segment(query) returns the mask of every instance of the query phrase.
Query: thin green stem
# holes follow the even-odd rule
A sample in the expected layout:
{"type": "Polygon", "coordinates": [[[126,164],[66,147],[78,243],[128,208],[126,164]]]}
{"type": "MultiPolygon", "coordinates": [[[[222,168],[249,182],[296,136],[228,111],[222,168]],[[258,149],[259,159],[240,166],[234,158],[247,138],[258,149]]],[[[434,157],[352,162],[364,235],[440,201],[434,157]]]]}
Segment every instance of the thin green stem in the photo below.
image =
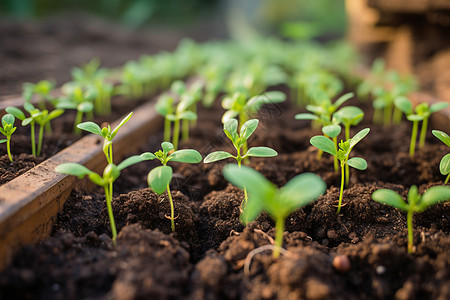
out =
{"type": "Polygon", "coordinates": [[[449,176],[447,176],[445,181],[444,184],[447,184],[448,183],[450,178],[450,174],[447,175],[449,176]]]}
{"type": "Polygon", "coordinates": [[[32,155],[36,157],[36,153],[35,136],[35,125],[33,120],[30,124],[31,130],[31,141],[32,151],[32,155]]]}
{"type": "Polygon", "coordinates": [[[274,258],[278,258],[280,254],[280,249],[282,248],[283,240],[284,229],[285,223],[283,218],[277,218],[276,223],[276,227],[275,244],[275,248],[273,252],[273,256],[274,258]]]}
{"type": "Polygon", "coordinates": [[[412,253],[413,247],[413,221],[412,223],[413,212],[411,209],[407,214],[407,221],[408,239],[408,253],[412,253]]]}
{"type": "Polygon", "coordinates": [[[424,117],[423,122],[422,120],[422,125],[419,140],[419,148],[423,148],[425,144],[426,134],[428,122],[428,117],[424,117]]]}
{"type": "Polygon", "coordinates": [[[350,138],[350,124],[346,124],[345,127],[345,136],[346,140],[349,140],[350,138]]]}
{"type": "Polygon", "coordinates": [[[178,150],[178,144],[180,128],[180,121],[178,118],[174,123],[174,129],[173,133],[172,142],[175,151],[178,150]]]}
{"type": "Polygon", "coordinates": [[[381,109],[375,109],[373,115],[373,123],[375,124],[379,124],[383,123],[381,121],[381,109]]]}
{"type": "Polygon", "coordinates": [[[108,152],[109,156],[108,154],[109,157],[108,162],[112,164],[114,163],[113,160],[113,156],[112,143],[108,145],[108,152]]]}
{"type": "Polygon", "coordinates": [[[171,228],[172,232],[175,232],[175,224],[174,219],[175,221],[174,212],[174,206],[172,197],[169,185],[168,183],[166,187],[169,199],[170,206],[171,210],[171,218],[170,216],[171,224],[171,228]]]}
{"type": "Polygon", "coordinates": [[[397,125],[401,123],[402,117],[402,111],[396,107],[394,108],[393,119],[393,123],[397,125]]]}
{"type": "Polygon", "coordinates": [[[349,166],[347,163],[345,166],[345,187],[348,187],[349,185],[349,178],[350,174],[349,176],[350,172],[349,166]]]}
{"type": "Polygon", "coordinates": [[[81,134],[81,129],[80,129],[76,126],[82,122],[83,115],[83,112],[79,110],[78,110],[75,118],[74,127],[74,133],[77,134],[81,134]]]}
{"type": "MultiPolygon", "coordinates": [[[[339,168],[338,159],[336,155],[332,156],[334,157],[334,169],[336,173],[338,172],[339,168]]],[[[333,140],[335,147],[337,153],[338,149],[337,137],[334,137],[333,140]]]]}
{"type": "Polygon", "coordinates": [[[189,138],[189,120],[182,120],[182,141],[187,142],[189,138]]]}
{"type": "MultiPolygon", "coordinates": [[[[243,124],[248,121],[248,118],[244,111],[239,114],[239,125],[241,128],[243,124]]],[[[247,142],[246,140],[242,147],[243,149],[243,153],[247,153],[248,147],[247,142]]],[[[248,158],[244,158],[244,162],[246,165],[249,161],[248,158]]]]}
{"type": "Polygon", "coordinates": [[[391,125],[392,108],[392,105],[388,104],[384,109],[384,118],[383,122],[385,126],[387,126],[391,125]]]}
{"type": "Polygon", "coordinates": [[[413,121],[413,126],[412,131],[410,144],[410,148],[409,153],[410,157],[413,157],[415,152],[415,148],[417,137],[418,125],[418,121],[413,121]]]}
{"type": "Polygon", "coordinates": [[[11,162],[13,161],[12,154],[11,156],[10,142],[11,136],[7,136],[7,150],[8,156],[11,162]]]}
{"type": "Polygon", "coordinates": [[[345,170],[344,165],[341,161],[341,180],[340,193],[339,197],[338,208],[336,214],[339,215],[341,208],[342,200],[343,196],[344,182],[345,178],[344,180],[345,175],[344,177],[345,170]]]}
{"type": "Polygon", "coordinates": [[[113,187],[113,183],[112,181],[107,184],[109,185],[104,186],[105,195],[107,207],[108,214],[110,222],[112,235],[112,240],[114,245],[116,245],[116,242],[117,232],[114,218],[112,206],[112,199],[113,187]]]}
{"type": "Polygon", "coordinates": [[[170,141],[171,125],[171,121],[169,119],[165,118],[164,127],[164,141],[170,141]]]}
{"type": "Polygon", "coordinates": [[[44,131],[44,126],[46,125],[42,126],[40,124],[39,130],[38,143],[37,152],[37,156],[40,156],[41,152],[43,139],[44,131]]]}

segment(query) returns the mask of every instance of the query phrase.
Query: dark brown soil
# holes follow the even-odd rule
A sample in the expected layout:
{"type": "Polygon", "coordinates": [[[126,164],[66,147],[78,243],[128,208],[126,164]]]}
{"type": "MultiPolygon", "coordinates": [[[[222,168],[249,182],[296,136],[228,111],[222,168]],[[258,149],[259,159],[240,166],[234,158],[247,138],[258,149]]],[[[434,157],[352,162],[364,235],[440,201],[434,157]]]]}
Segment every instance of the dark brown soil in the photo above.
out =
{"type": "MultiPolygon", "coordinates": [[[[245,259],[252,250],[273,243],[275,225],[265,213],[245,228],[239,219],[243,191],[226,183],[220,172],[225,162],[219,163],[190,165],[173,163],[175,176],[172,185],[176,216],[176,233],[170,233],[170,221],[164,216],[170,212],[167,195],[156,196],[146,185],[146,173],[158,163],[148,162],[127,168],[116,183],[113,209],[119,233],[117,248],[111,245],[109,224],[104,197],[101,190],[88,194],[74,190],[59,218],[52,237],[34,247],[25,248],[17,255],[12,267],[0,276],[3,297],[54,299],[74,298],[119,299],[184,299],[448,299],[450,295],[450,252],[450,203],[439,204],[419,215],[414,215],[414,254],[406,254],[406,215],[398,210],[372,201],[371,194],[379,188],[391,188],[405,197],[411,185],[416,184],[422,193],[431,186],[442,184],[443,179],[438,170],[439,160],[449,151],[430,135],[425,149],[419,149],[412,160],[408,155],[410,124],[405,122],[398,126],[386,128],[370,125],[368,121],[351,132],[370,126],[371,132],[354,150],[355,154],[365,158],[370,166],[365,172],[352,169],[350,185],[344,192],[344,205],[340,215],[335,214],[340,176],[332,170],[332,158],[326,155],[318,162],[316,150],[309,145],[309,138],[316,133],[292,117],[300,110],[284,104],[264,109],[280,113],[260,115],[262,121],[250,145],[270,145],[279,152],[279,157],[254,159],[249,164],[280,187],[300,172],[318,173],[328,184],[327,192],[315,202],[295,212],[287,219],[284,246],[287,252],[278,259],[273,259],[270,250],[256,254],[251,261],[248,274],[244,272],[245,259]],[[333,265],[336,256],[350,263],[349,271],[333,265]]],[[[212,111],[201,111],[199,124],[191,133],[190,141],[182,144],[183,148],[195,148],[205,155],[217,149],[231,150],[221,130],[219,106],[212,111]]],[[[155,151],[159,149],[159,137],[154,137],[142,151],[155,151]]]]}

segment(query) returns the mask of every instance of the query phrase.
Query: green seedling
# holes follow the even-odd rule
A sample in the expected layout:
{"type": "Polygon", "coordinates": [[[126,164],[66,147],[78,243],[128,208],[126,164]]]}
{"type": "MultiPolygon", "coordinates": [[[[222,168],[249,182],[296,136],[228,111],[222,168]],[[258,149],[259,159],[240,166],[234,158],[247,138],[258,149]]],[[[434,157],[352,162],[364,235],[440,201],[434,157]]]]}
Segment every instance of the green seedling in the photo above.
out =
{"type": "Polygon", "coordinates": [[[85,64],[80,67],[76,67],[71,70],[71,74],[73,79],[77,82],[84,84],[89,84],[93,81],[99,79],[105,78],[108,74],[108,70],[100,67],[101,63],[100,59],[96,58],[92,58],[89,62],[85,64]]]}
{"type": "Polygon", "coordinates": [[[38,104],[40,109],[42,110],[46,109],[45,101],[52,101],[53,99],[51,93],[55,86],[55,84],[47,80],[43,80],[35,84],[31,83],[24,83],[23,88],[23,97],[25,100],[25,102],[30,102],[32,97],[37,94],[38,98],[38,104]]]}
{"type": "Polygon", "coordinates": [[[63,91],[67,96],[60,98],[56,104],[56,108],[67,109],[76,109],[77,111],[76,116],[74,122],[74,134],[80,134],[81,132],[77,125],[81,123],[83,119],[85,113],[90,119],[93,118],[93,112],[94,106],[93,101],[95,98],[95,94],[90,91],[86,91],[80,86],[76,84],[68,84],[63,86],[63,91]]]}
{"type": "Polygon", "coordinates": [[[174,103],[174,98],[171,96],[167,94],[163,94],[158,100],[155,106],[155,108],[158,113],[159,114],[164,117],[164,135],[163,137],[164,141],[170,141],[171,135],[171,120],[166,116],[171,115],[173,115],[175,110],[174,103]]]}
{"type": "Polygon", "coordinates": [[[444,186],[436,186],[429,188],[422,196],[418,192],[418,188],[414,185],[412,185],[408,193],[408,202],[406,203],[399,194],[389,189],[379,189],[372,194],[372,198],[376,201],[402,210],[407,212],[408,247],[408,253],[412,253],[413,249],[413,223],[412,219],[414,213],[421,213],[431,206],[450,199],[450,187],[444,186]]]}
{"type": "Polygon", "coordinates": [[[359,157],[355,157],[349,158],[351,151],[358,142],[360,141],[369,133],[370,129],[366,128],[357,133],[354,137],[350,139],[339,143],[339,149],[337,150],[333,142],[329,139],[323,136],[315,136],[310,139],[310,143],[317,148],[325,152],[337,157],[340,162],[341,168],[341,182],[339,199],[337,213],[338,215],[340,212],[343,195],[344,181],[348,187],[348,178],[350,177],[345,175],[345,165],[348,165],[354,168],[359,170],[363,170],[367,169],[367,163],[364,159],[359,157]]]}
{"type": "MultiPolygon", "coordinates": [[[[256,129],[259,123],[259,119],[252,119],[244,123],[242,126],[239,134],[237,133],[238,123],[237,119],[230,119],[225,122],[223,129],[226,135],[231,141],[237,152],[237,156],[234,156],[230,153],[223,151],[216,151],[211,153],[204,158],[204,163],[209,163],[231,158],[235,159],[240,167],[242,162],[247,157],[273,157],[279,155],[276,151],[268,147],[253,147],[241,153],[241,149],[256,129]]],[[[241,205],[242,208],[245,207],[248,200],[247,191],[244,187],[244,193],[245,195],[244,200],[241,205]]]]}
{"type": "Polygon", "coordinates": [[[120,175],[121,170],[125,168],[145,160],[147,160],[139,155],[135,155],[124,160],[117,165],[110,163],[106,166],[103,172],[103,177],[80,164],[74,163],[65,163],[58,165],[55,169],[55,171],[60,173],[77,176],[80,179],[86,176],[95,184],[103,188],[104,190],[108,214],[110,222],[113,243],[116,244],[117,232],[112,207],[113,184],[120,175]]]}
{"type": "Polygon", "coordinates": [[[7,153],[9,158],[11,162],[13,161],[12,154],[11,156],[10,142],[12,134],[16,131],[17,127],[14,126],[15,118],[13,115],[8,113],[9,114],[6,114],[2,117],[1,122],[2,127],[0,127],[0,133],[1,133],[6,136],[6,139],[2,139],[1,138],[0,143],[7,143],[7,153]]]}
{"type": "Polygon", "coordinates": [[[30,103],[26,102],[24,106],[25,111],[29,113],[30,117],[26,117],[24,113],[19,109],[15,107],[9,107],[5,110],[16,118],[22,120],[22,126],[30,125],[31,129],[31,138],[32,152],[33,156],[40,156],[42,147],[44,133],[44,129],[50,121],[58,117],[64,113],[64,110],[60,109],[56,109],[50,112],[46,109],[41,111],[40,109],[36,108],[30,103]],[[39,129],[37,149],[36,150],[35,131],[35,124],[39,124],[39,129]]]}
{"type": "Polygon", "coordinates": [[[123,118],[117,127],[112,130],[110,125],[101,128],[96,124],[92,122],[86,122],[78,124],[77,127],[82,130],[101,136],[104,140],[103,147],[103,151],[107,160],[109,164],[113,164],[113,151],[112,146],[113,140],[122,126],[129,121],[133,113],[131,111],[128,115],[123,118]]]}
{"type": "MultiPolygon", "coordinates": [[[[440,171],[442,175],[447,176],[444,183],[446,184],[449,182],[450,176],[450,153],[448,153],[441,159],[440,166],[440,171]]],[[[432,130],[433,135],[443,142],[443,143],[449,147],[450,147],[450,137],[449,135],[442,131],[436,130],[432,130]]]]}
{"type": "MultiPolygon", "coordinates": [[[[337,138],[341,131],[341,126],[340,126],[336,124],[331,124],[333,125],[329,125],[322,127],[322,131],[324,135],[324,137],[328,137],[332,139],[335,146],[336,152],[338,149],[338,147],[337,138]]],[[[334,166],[335,172],[338,172],[339,166],[337,156],[334,156],[334,166]]]]}
{"type": "Polygon", "coordinates": [[[170,189],[170,184],[172,177],[173,171],[171,167],[167,165],[168,161],[187,163],[198,163],[202,160],[202,156],[198,151],[191,149],[184,149],[175,151],[174,145],[169,142],[163,142],[161,145],[162,149],[154,153],[147,152],[140,155],[146,160],[158,159],[161,162],[163,166],[159,166],[151,170],[148,175],[148,184],[156,194],[160,195],[166,191],[168,195],[171,211],[170,217],[166,216],[167,218],[171,220],[171,229],[173,233],[175,230],[175,221],[173,200],[170,189]]]}
{"type": "Polygon", "coordinates": [[[317,175],[310,173],[306,173],[296,176],[279,189],[258,172],[246,166],[239,167],[238,165],[226,165],[223,171],[224,177],[233,184],[241,188],[247,187],[249,194],[249,199],[244,211],[241,215],[241,220],[246,223],[253,221],[260,215],[262,211],[266,211],[275,221],[276,232],[275,241],[275,249],[273,253],[273,257],[278,258],[282,245],[285,220],[288,216],[296,210],[307,205],[317,199],[326,190],[326,186],[323,180],[317,175]]]}
{"type": "Polygon", "coordinates": [[[395,103],[396,107],[406,114],[408,120],[412,121],[413,123],[409,153],[412,158],[414,156],[417,137],[419,122],[423,120],[419,141],[419,147],[422,148],[425,143],[426,132],[429,118],[432,113],[439,111],[447,107],[449,103],[443,102],[439,102],[434,104],[429,107],[428,103],[421,103],[417,105],[413,112],[413,106],[410,100],[405,97],[399,97],[395,99],[395,103]]]}

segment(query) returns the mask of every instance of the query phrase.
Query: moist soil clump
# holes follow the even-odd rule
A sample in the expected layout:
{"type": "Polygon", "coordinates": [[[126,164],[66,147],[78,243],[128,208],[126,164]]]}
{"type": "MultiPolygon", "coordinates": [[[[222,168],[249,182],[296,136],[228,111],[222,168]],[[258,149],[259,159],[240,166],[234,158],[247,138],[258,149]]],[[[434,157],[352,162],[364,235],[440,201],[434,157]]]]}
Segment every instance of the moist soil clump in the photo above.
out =
{"type": "MultiPolygon", "coordinates": [[[[145,185],[147,173],[158,163],[148,162],[125,169],[114,187],[113,209],[119,233],[116,248],[111,245],[109,223],[104,196],[100,189],[90,193],[74,190],[60,213],[51,238],[33,247],[26,247],[17,255],[11,267],[0,275],[1,296],[13,295],[20,298],[63,299],[67,298],[134,299],[155,297],[162,299],[416,299],[450,299],[450,252],[450,206],[448,202],[434,206],[425,212],[414,216],[414,253],[407,254],[406,213],[371,200],[371,193],[380,188],[393,189],[405,198],[411,185],[418,185],[421,194],[431,186],[443,184],[438,168],[440,159],[449,151],[429,134],[425,148],[417,150],[416,157],[410,158],[408,152],[411,124],[405,122],[394,128],[363,124],[352,130],[352,135],[366,127],[372,128],[370,134],[355,147],[353,155],[365,158],[369,166],[365,172],[351,169],[350,184],[344,191],[342,212],[336,216],[336,202],[339,196],[340,174],[333,171],[333,158],[326,154],[319,162],[316,149],[310,146],[309,138],[318,133],[291,116],[300,111],[284,103],[280,115],[264,114],[249,146],[271,146],[280,153],[277,157],[251,159],[250,165],[280,187],[299,173],[315,172],[327,182],[328,190],[317,200],[287,217],[283,245],[285,249],[279,259],[273,259],[270,250],[260,251],[249,262],[248,255],[254,250],[274,243],[274,222],[264,213],[245,228],[239,217],[244,193],[224,180],[221,171],[224,165],[233,161],[193,165],[173,163],[174,179],[170,185],[174,195],[176,232],[171,233],[169,220],[164,216],[170,212],[167,194],[157,195],[145,185]]],[[[198,125],[191,133],[191,140],[181,143],[181,148],[193,148],[205,155],[217,150],[233,151],[228,140],[224,138],[220,118],[223,111],[217,104],[212,111],[200,109],[198,125]]],[[[160,149],[160,137],[152,137],[142,151],[154,152],[160,149]]]]}

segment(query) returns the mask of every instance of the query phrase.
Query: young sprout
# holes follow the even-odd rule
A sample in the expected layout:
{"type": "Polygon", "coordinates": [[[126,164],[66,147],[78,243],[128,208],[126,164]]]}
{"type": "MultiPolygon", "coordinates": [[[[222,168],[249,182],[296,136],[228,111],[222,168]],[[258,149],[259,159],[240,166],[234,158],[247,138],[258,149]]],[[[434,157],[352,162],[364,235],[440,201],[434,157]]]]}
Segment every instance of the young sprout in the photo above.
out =
{"type": "Polygon", "coordinates": [[[28,112],[30,116],[26,117],[24,113],[19,109],[15,107],[10,107],[6,108],[6,111],[11,114],[18,119],[22,120],[22,127],[30,124],[31,130],[31,138],[32,152],[33,156],[40,156],[42,147],[44,133],[44,129],[50,121],[58,117],[64,113],[64,110],[60,109],[56,109],[50,112],[45,109],[41,111],[30,103],[26,102],[24,105],[24,109],[28,112]],[[36,151],[35,130],[35,124],[39,124],[39,131],[37,149],[36,151]]]}
{"type": "MultiPolygon", "coordinates": [[[[329,139],[323,136],[315,136],[310,139],[310,143],[317,148],[332,155],[337,157],[340,162],[341,168],[341,182],[339,199],[337,213],[338,215],[340,212],[343,196],[344,182],[349,176],[345,177],[345,165],[348,165],[359,170],[363,170],[367,169],[367,163],[364,159],[359,157],[355,157],[349,158],[351,151],[356,144],[360,141],[368,134],[370,130],[369,128],[365,128],[357,133],[354,137],[350,139],[339,143],[339,150],[337,150],[333,142],[329,139]]],[[[345,185],[348,186],[348,180],[345,185]]]]}
{"type": "Polygon", "coordinates": [[[82,130],[98,135],[104,138],[103,151],[109,164],[113,164],[113,156],[112,143],[114,138],[122,126],[129,121],[133,113],[134,112],[130,112],[127,116],[124,117],[117,127],[112,130],[110,126],[105,127],[101,128],[96,124],[92,122],[86,122],[78,124],[77,127],[82,130]]]}
{"type": "Polygon", "coordinates": [[[147,160],[139,155],[135,155],[124,160],[117,165],[110,163],[106,166],[103,172],[103,177],[82,165],[75,163],[65,163],[58,165],[55,169],[55,171],[60,173],[77,176],[80,179],[86,176],[95,184],[103,188],[104,190],[108,214],[110,222],[113,243],[116,244],[117,231],[116,229],[112,207],[113,184],[120,175],[120,171],[127,167],[145,160],[147,160]]]}
{"type": "Polygon", "coordinates": [[[164,141],[170,141],[171,135],[171,120],[166,116],[171,115],[173,115],[175,110],[174,105],[174,98],[167,94],[163,94],[158,100],[155,106],[155,108],[158,113],[159,114],[164,117],[164,135],[163,137],[164,141]]]}
{"type": "Polygon", "coordinates": [[[421,130],[420,134],[419,145],[420,149],[424,146],[429,116],[433,113],[439,111],[447,107],[449,103],[443,102],[438,102],[434,104],[429,107],[428,103],[422,103],[418,104],[414,110],[415,113],[413,113],[413,106],[410,100],[405,97],[397,97],[395,100],[395,105],[403,112],[407,115],[407,119],[413,122],[413,126],[410,145],[410,149],[409,153],[412,158],[415,152],[415,148],[417,137],[419,121],[423,121],[421,130]]]}
{"type": "Polygon", "coordinates": [[[197,163],[202,160],[202,156],[198,151],[191,149],[184,149],[175,151],[174,145],[169,142],[163,142],[161,145],[162,149],[154,153],[147,152],[140,155],[146,160],[158,159],[163,165],[155,168],[150,171],[148,175],[148,184],[159,196],[167,190],[171,211],[170,217],[166,216],[167,218],[171,220],[171,227],[173,233],[175,230],[175,225],[174,206],[169,184],[172,178],[173,171],[171,167],[166,165],[169,161],[187,163],[197,163]]]}
{"type": "Polygon", "coordinates": [[[24,83],[23,88],[23,97],[25,100],[25,102],[30,102],[33,95],[38,95],[38,104],[40,109],[42,110],[46,109],[46,105],[45,103],[46,101],[50,101],[54,98],[50,95],[51,92],[55,86],[55,84],[47,80],[43,80],[35,84],[31,83],[24,83]]]}
{"type": "Polygon", "coordinates": [[[407,212],[408,245],[408,253],[412,253],[413,247],[413,224],[412,219],[414,213],[421,213],[431,206],[440,202],[447,201],[450,199],[450,187],[444,186],[435,186],[430,188],[421,196],[418,192],[418,188],[414,185],[412,185],[408,193],[408,204],[403,200],[401,196],[392,190],[388,189],[379,189],[372,194],[372,198],[376,201],[402,210],[407,212]]]}
{"type": "Polygon", "coordinates": [[[226,165],[223,171],[224,177],[233,184],[241,188],[247,187],[249,194],[248,202],[241,216],[243,222],[248,223],[254,220],[264,211],[268,213],[274,220],[276,229],[275,244],[275,249],[273,253],[274,258],[278,258],[282,245],[285,220],[289,215],[299,208],[303,207],[315,200],[326,190],[326,186],[323,180],[318,176],[312,173],[305,173],[297,176],[290,180],[282,188],[278,188],[264,177],[263,175],[249,167],[234,165],[226,165]]]}
{"type": "MultiPolygon", "coordinates": [[[[189,109],[195,102],[195,98],[189,95],[187,95],[182,97],[176,109],[173,113],[166,115],[166,118],[174,123],[173,135],[172,140],[175,150],[179,149],[178,148],[178,143],[180,131],[180,124],[181,120],[188,121],[193,121],[197,119],[197,114],[189,109]]],[[[183,133],[184,137],[188,136],[189,127],[183,127],[183,133]]]]}
{"type": "MultiPolygon", "coordinates": [[[[252,147],[247,151],[244,149],[241,155],[241,149],[256,129],[259,123],[259,119],[252,119],[244,123],[242,126],[239,134],[237,133],[238,121],[235,119],[230,119],[225,122],[223,129],[226,135],[231,141],[237,152],[236,156],[224,151],[215,151],[206,156],[203,162],[205,163],[209,163],[229,158],[232,158],[236,160],[240,167],[242,162],[246,157],[273,157],[279,154],[274,150],[267,147],[252,147]]],[[[244,191],[245,197],[240,207],[245,207],[248,199],[247,191],[244,187],[244,191]]]]}
{"type": "MultiPolygon", "coordinates": [[[[328,137],[332,138],[336,151],[338,150],[337,136],[340,134],[341,130],[341,126],[340,126],[336,124],[331,124],[333,125],[328,125],[323,127],[322,130],[324,137],[328,137]]],[[[334,156],[334,167],[336,173],[339,169],[337,156],[334,156]]]]}
{"type": "Polygon", "coordinates": [[[6,139],[2,139],[1,138],[0,143],[7,143],[7,149],[8,157],[12,163],[13,159],[11,153],[10,145],[11,135],[16,131],[17,127],[14,127],[15,117],[11,114],[7,113],[9,114],[6,114],[2,117],[1,122],[2,127],[0,127],[0,133],[1,133],[6,136],[6,139]]]}
{"type": "MultiPolygon", "coordinates": [[[[442,175],[447,176],[444,183],[446,184],[449,182],[450,176],[450,153],[448,153],[441,159],[440,166],[440,171],[442,175]]],[[[432,130],[433,135],[436,137],[449,147],[450,147],[450,136],[444,132],[442,131],[436,130],[432,130]]]]}

